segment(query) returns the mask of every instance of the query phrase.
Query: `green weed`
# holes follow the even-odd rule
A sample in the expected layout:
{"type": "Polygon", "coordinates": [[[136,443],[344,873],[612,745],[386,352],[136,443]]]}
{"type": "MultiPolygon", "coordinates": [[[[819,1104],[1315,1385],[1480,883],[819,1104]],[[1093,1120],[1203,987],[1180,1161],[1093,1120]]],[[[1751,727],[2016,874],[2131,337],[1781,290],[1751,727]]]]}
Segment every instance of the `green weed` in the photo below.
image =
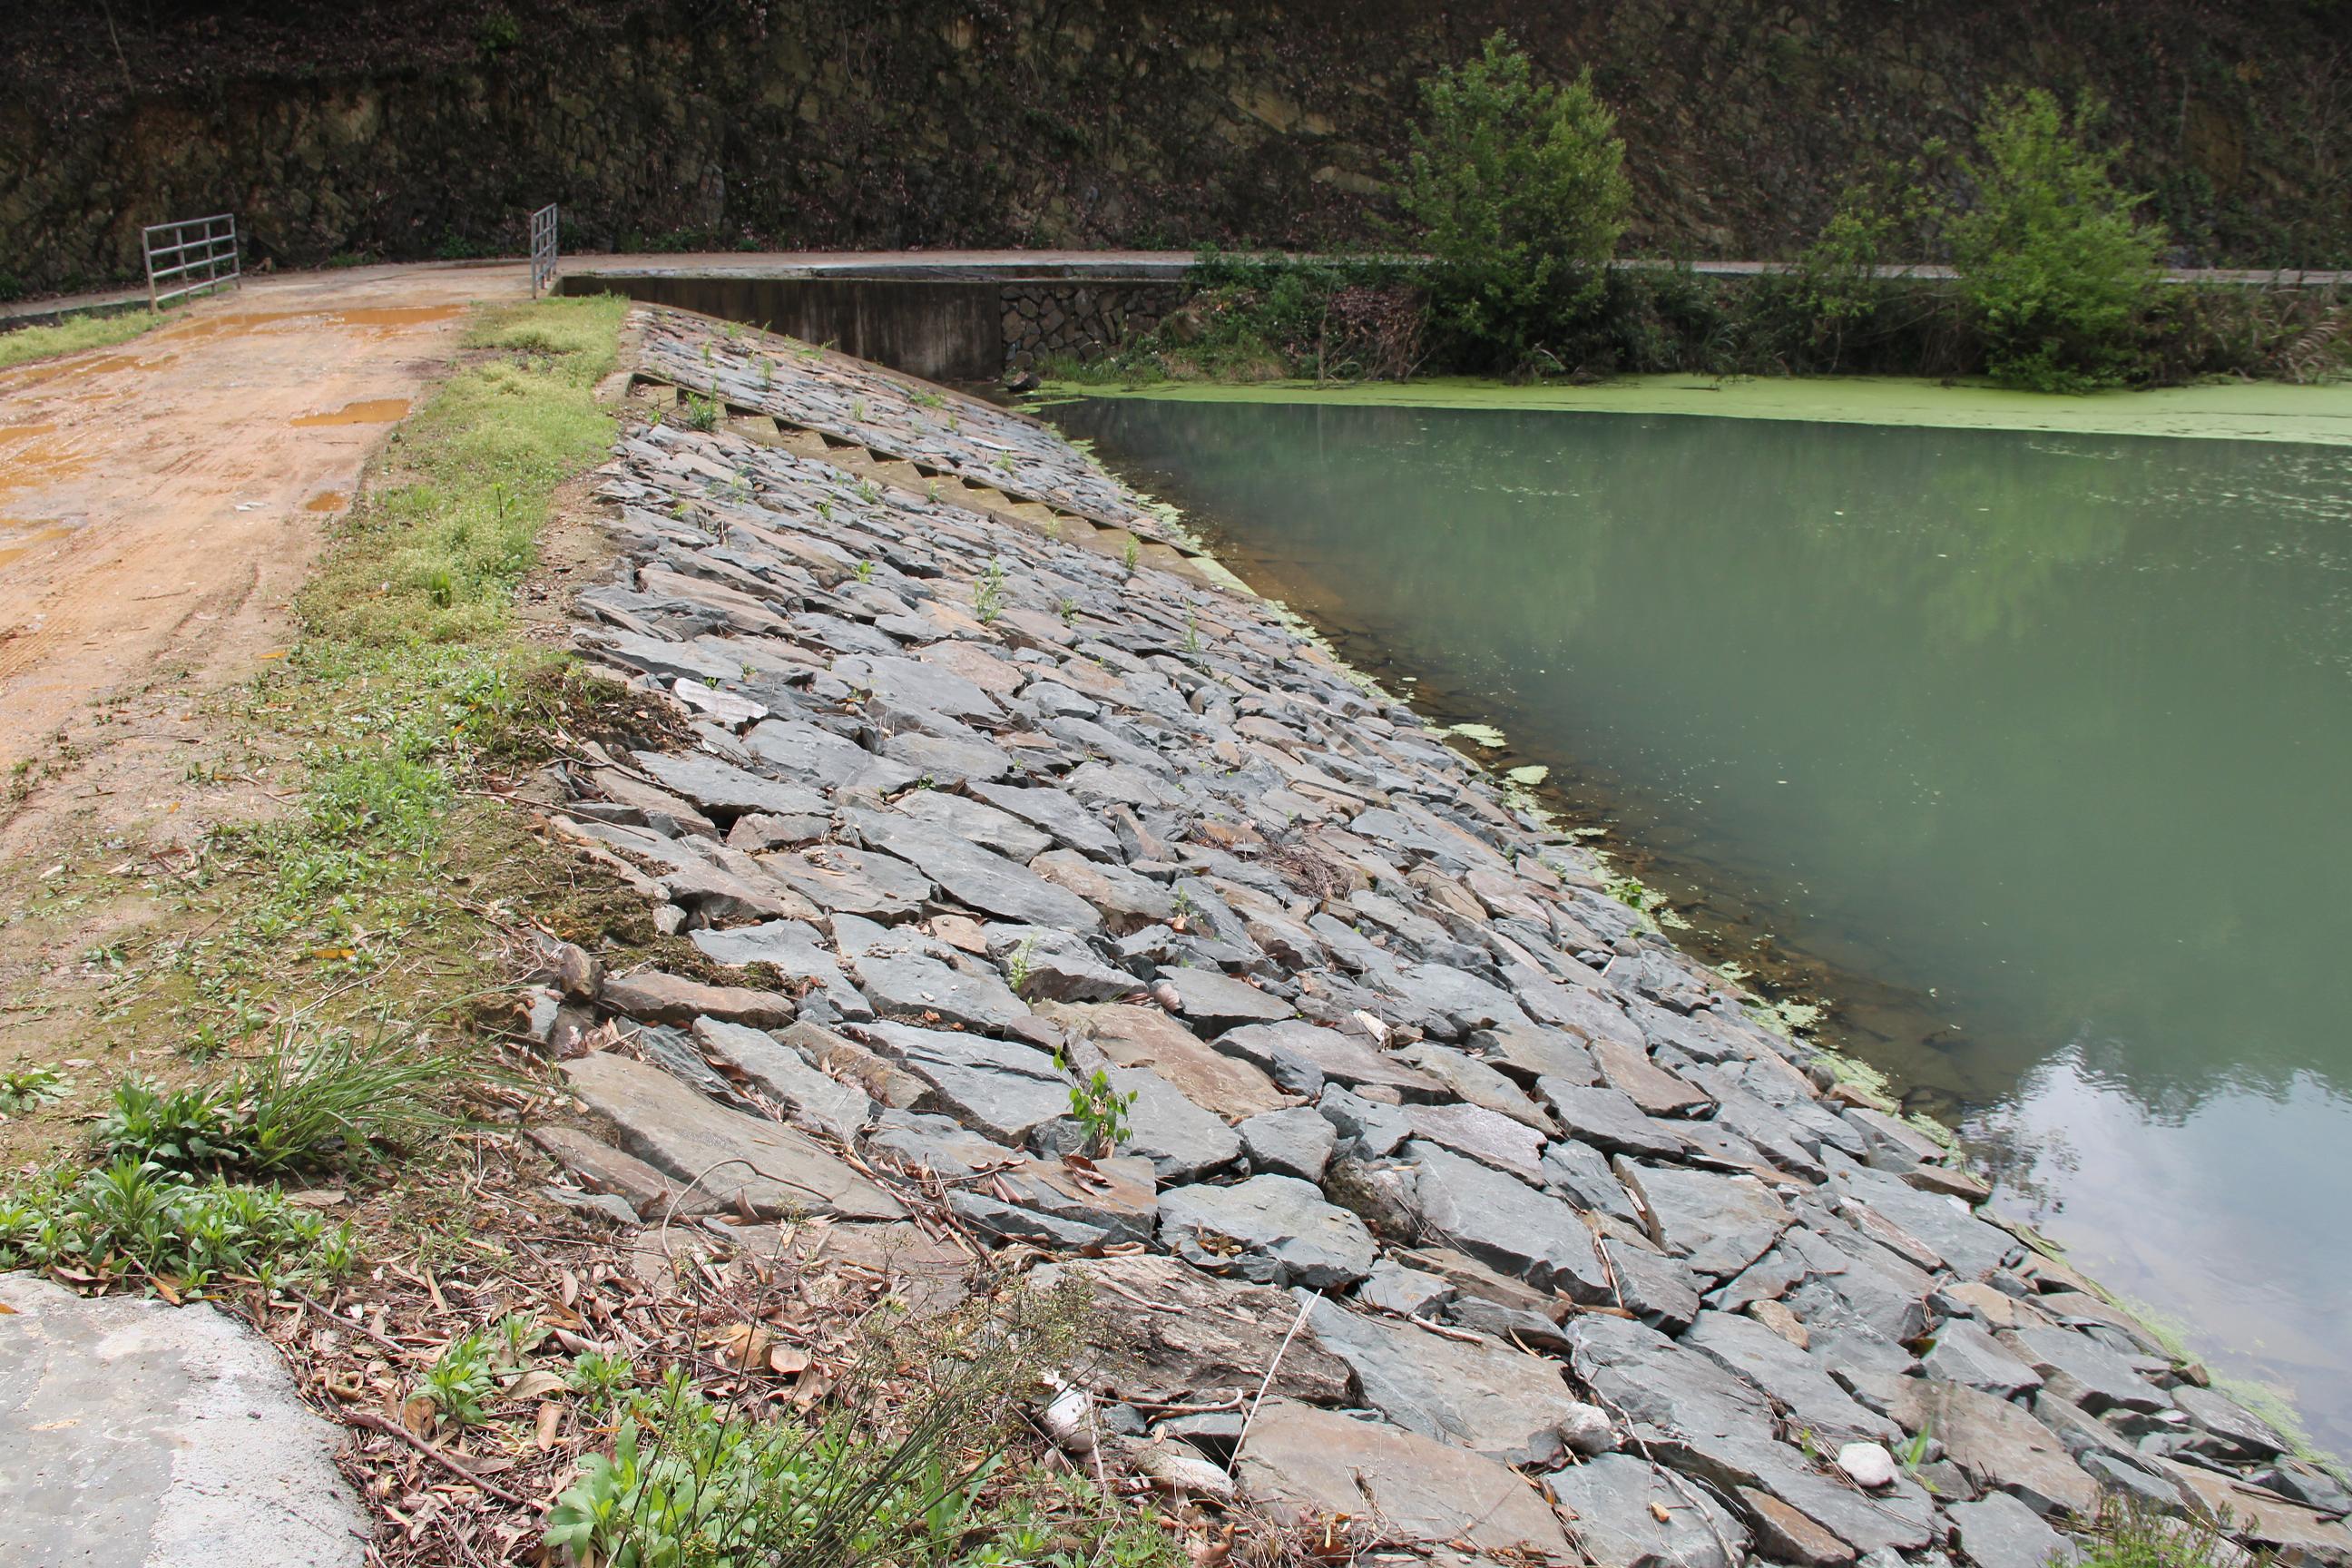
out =
{"type": "Polygon", "coordinates": [[[58,1270],[79,1282],[106,1282],[128,1277],[179,1297],[204,1294],[219,1282],[272,1273],[332,1279],[355,1266],[355,1248],[348,1228],[330,1226],[320,1215],[287,1203],[278,1188],[237,1184],[217,1177],[204,1181],[125,1157],[89,1171],[52,1170],[0,1196],[0,1268],[25,1267],[58,1270]]]}
{"type": "Polygon", "coordinates": [[[71,1090],[71,1084],[55,1069],[41,1065],[0,1072],[0,1116],[19,1114],[65,1097],[71,1090]]]}

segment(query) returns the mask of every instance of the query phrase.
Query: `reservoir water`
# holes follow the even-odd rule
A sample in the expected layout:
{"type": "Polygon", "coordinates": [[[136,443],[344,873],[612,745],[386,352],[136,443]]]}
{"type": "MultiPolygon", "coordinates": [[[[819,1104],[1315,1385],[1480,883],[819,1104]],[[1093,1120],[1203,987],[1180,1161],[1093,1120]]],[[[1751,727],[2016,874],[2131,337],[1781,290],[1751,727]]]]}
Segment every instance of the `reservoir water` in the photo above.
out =
{"type": "Polygon", "coordinates": [[[1551,789],[1698,923],[1703,949],[1824,994],[1824,1034],[1886,1071],[1909,1103],[1958,1122],[1999,1174],[2000,1207],[2037,1223],[2107,1288],[2177,1318],[2217,1371],[2290,1390],[2320,1446],[2352,1454],[2352,449],[2317,445],[1638,415],[1097,398],[1051,411],[1126,478],[1177,504],[1235,571],[1333,636],[1344,654],[1435,714],[1505,731],[1504,764],[1548,766],[1551,789]]]}

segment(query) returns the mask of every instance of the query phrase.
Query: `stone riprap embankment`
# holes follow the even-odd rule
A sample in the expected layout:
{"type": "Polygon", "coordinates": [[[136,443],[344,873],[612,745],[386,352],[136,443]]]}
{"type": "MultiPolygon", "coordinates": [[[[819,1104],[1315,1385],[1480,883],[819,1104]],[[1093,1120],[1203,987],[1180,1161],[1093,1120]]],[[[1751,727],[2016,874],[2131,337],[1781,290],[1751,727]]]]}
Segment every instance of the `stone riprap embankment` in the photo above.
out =
{"type": "Polygon", "coordinates": [[[1612,1564],[2042,1567],[2112,1490],[2173,1510],[2231,1510],[2242,1536],[2320,1563],[2352,1563],[2344,1491],[2070,1271],[1974,1209],[1985,1188],[1917,1129],[1841,1089],[1811,1049],[1751,1022],[1740,994],[1608,896],[1594,859],[1521,810],[1411,712],[1357,681],[1265,605],[1108,546],[1150,526],[1145,506],[1042,426],[834,358],[657,312],[646,319],[645,373],[729,404],[713,429],[634,424],[601,484],[619,564],[579,602],[582,654],[672,700],[691,722],[691,746],[575,758],[553,828],[640,889],[709,967],[605,975],[567,951],[541,1020],[604,1137],[552,1128],[548,1146],[625,1221],[703,1209],[707,1226],[813,1214],[846,1237],[911,1233],[909,1215],[941,1202],[966,1235],[1097,1280],[1096,1425],[1136,1467],[1214,1493],[1226,1472],[1255,1506],[1349,1517],[1349,1530],[1459,1560],[1517,1552],[1612,1564]],[[1097,1072],[1130,1106],[1119,1147],[1089,1161],[1070,1091],[1097,1072]],[[933,471],[1070,509],[1067,518],[932,499],[933,471]]]}

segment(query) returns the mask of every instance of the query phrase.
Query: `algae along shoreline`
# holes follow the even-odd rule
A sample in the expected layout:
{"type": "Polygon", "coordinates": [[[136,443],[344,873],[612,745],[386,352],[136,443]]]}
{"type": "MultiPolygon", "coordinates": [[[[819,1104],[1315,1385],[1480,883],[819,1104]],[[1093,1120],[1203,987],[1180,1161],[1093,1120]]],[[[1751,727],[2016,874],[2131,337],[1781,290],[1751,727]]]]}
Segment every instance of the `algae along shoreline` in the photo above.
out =
{"type": "Polygon", "coordinates": [[[1043,397],[1103,397],[1255,404],[1318,403],[1324,405],[1666,415],[1884,426],[2352,445],[2352,385],[2242,382],[2066,396],[1904,377],[1706,378],[1683,374],[1622,376],[1590,385],[1516,384],[1484,379],[1444,377],[1398,383],[1315,384],[1310,382],[1092,384],[1065,381],[1046,384],[1043,397]]]}

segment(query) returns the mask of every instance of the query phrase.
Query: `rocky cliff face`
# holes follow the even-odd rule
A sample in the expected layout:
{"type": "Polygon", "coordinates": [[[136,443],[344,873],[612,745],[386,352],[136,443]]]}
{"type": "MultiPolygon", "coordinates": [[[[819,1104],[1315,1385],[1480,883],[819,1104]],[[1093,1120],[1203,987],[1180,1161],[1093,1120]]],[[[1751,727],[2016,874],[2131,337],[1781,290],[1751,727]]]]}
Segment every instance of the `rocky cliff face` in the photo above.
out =
{"type": "Polygon", "coordinates": [[[2113,103],[2132,175],[2196,260],[2309,264],[2352,259],[2352,5],[2156,0],[2055,8],[2021,0],[1792,6],[1768,0],[1570,0],[1536,6],[1482,0],[1442,10],[1384,0],[1291,0],[1286,5],[1160,10],[1129,0],[917,0],[898,5],[722,0],[373,0],[122,1],[102,26],[80,10],[16,21],[0,69],[0,274],[45,289],[131,272],[141,223],[226,208],[243,214],[258,255],[285,263],[520,249],[523,210],[561,200],[573,247],[1315,243],[1370,234],[1424,71],[1465,57],[1481,36],[1506,24],[1555,72],[1589,68],[1620,116],[1641,198],[1634,243],[1652,251],[1711,256],[1783,254],[1812,231],[1840,178],[1861,159],[1908,153],[1936,136],[1961,142],[1987,90],[2012,81],[2097,90],[2113,103]]]}

